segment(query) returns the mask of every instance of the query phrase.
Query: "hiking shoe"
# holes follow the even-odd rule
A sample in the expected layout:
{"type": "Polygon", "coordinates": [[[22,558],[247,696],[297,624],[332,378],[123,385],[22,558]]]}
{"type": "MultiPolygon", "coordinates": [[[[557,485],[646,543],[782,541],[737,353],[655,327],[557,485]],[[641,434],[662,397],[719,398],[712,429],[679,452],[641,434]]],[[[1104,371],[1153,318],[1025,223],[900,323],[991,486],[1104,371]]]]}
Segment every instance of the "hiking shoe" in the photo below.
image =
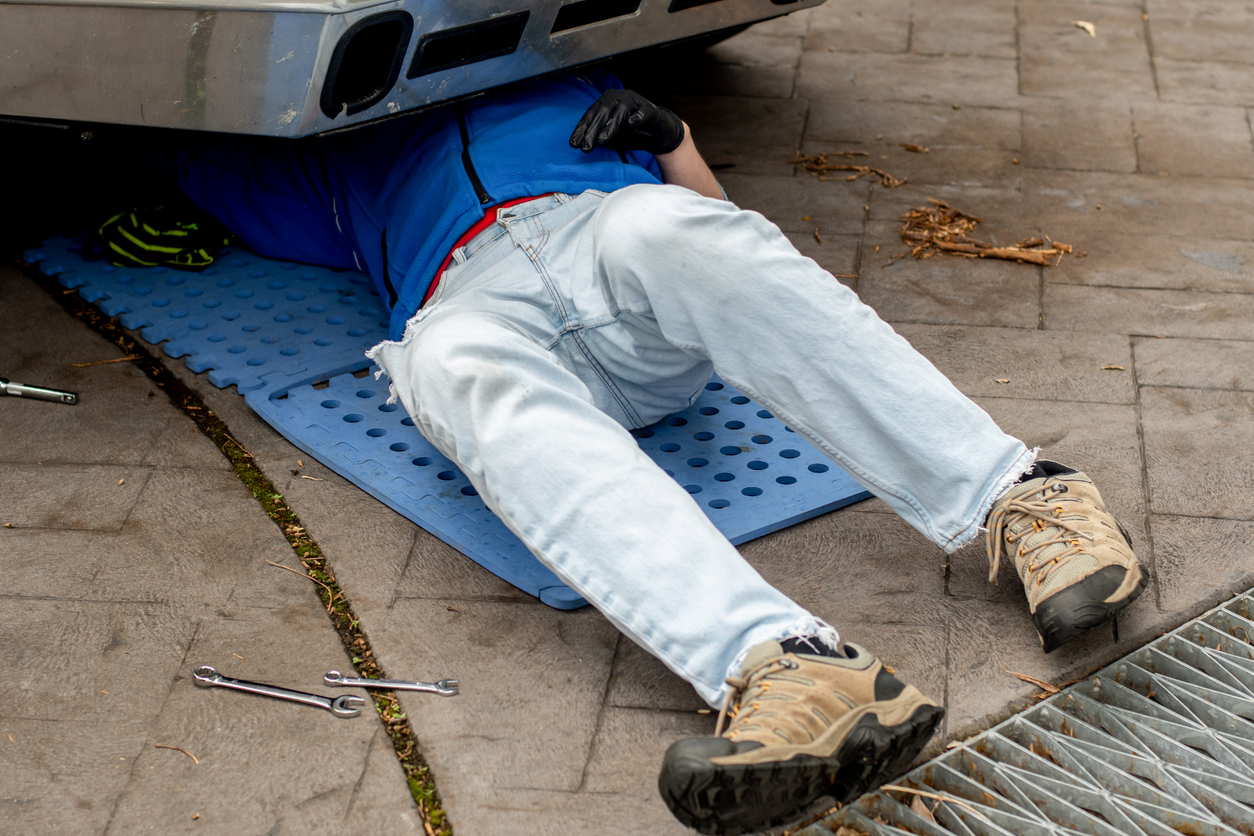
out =
{"type": "Polygon", "coordinates": [[[1025,589],[1033,619],[1046,654],[1092,628],[1107,621],[1139,596],[1148,584],[1125,529],[1107,511],[1094,483],[1083,473],[1052,462],[1037,462],[1034,471],[995,502],[988,519],[988,549],[991,581],[995,582],[1003,549],[1011,556],[1025,589]]]}
{"type": "Polygon", "coordinates": [[[846,658],[786,652],[778,641],[756,645],[747,655],[739,677],[727,678],[732,688],[720,713],[714,737],[691,738],[675,742],[666,753],[659,778],[659,791],[675,817],[702,833],[732,835],[771,827],[795,817],[820,796],[829,795],[844,804],[905,770],[934,733],[944,711],[912,686],[904,685],[864,648],[846,643],[846,658]]]}

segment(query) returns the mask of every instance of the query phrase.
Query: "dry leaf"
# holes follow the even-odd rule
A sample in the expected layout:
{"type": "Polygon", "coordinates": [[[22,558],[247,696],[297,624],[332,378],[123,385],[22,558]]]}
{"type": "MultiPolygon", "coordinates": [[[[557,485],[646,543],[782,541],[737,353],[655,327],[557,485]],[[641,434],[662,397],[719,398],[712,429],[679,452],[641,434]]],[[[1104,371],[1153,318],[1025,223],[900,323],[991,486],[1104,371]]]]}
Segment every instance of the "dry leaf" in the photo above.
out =
{"type": "Polygon", "coordinates": [[[1101,367],[1101,370],[1125,370],[1125,367],[1121,365],[1108,365],[1101,367]]]}
{"type": "Polygon", "coordinates": [[[816,226],[814,229],[813,234],[817,242],[821,245],[824,242],[820,235],[820,229],[816,226]]]}
{"type": "Polygon", "coordinates": [[[1071,21],[1071,23],[1075,26],[1082,29],[1088,33],[1091,37],[1096,38],[1096,32],[1095,25],[1091,22],[1079,20],[1071,21]]]}
{"type": "Polygon", "coordinates": [[[937,823],[937,822],[932,812],[923,801],[920,796],[914,796],[910,804],[910,809],[917,814],[926,820],[932,823],[937,823]]]}
{"type": "Polygon", "coordinates": [[[120,478],[117,484],[120,486],[120,485],[124,484],[125,480],[124,478],[120,478]]]}
{"type": "Polygon", "coordinates": [[[930,149],[921,145],[909,143],[899,143],[900,147],[902,147],[906,150],[915,153],[929,153],[930,149]]]}
{"type": "Polygon", "coordinates": [[[995,382],[1001,384],[1008,384],[1010,381],[1010,379],[995,379],[995,382]]]}
{"type": "Polygon", "coordinates": [[[1060,689],[1056,686],[1044,680],[1028,675],[1007,670],[1003,670],[1003,673],[1010,674],[1022,680],[1035,685],[1050,694],[1054,694],[1059,693],[1060,689]]]}

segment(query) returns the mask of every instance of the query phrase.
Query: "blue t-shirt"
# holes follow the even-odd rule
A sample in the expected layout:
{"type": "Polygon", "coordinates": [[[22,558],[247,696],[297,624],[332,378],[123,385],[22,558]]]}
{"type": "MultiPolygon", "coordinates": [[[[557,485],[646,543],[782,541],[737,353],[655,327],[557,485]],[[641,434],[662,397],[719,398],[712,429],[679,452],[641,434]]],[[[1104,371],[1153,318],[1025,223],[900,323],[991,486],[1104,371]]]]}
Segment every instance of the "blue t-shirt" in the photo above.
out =
{"type": "Polygon", "coordinates": [[[608,192],[635,184],[661,182],[661,173],[653,156],[642,152],[619,153],[601,147],[588,154],[569,146],[569,137],[580,117],[607,89],[622,89],[616,77],[599,72],[580,77],[566,75],[519,83],[467,101],[340,137],[326,149],[327,166],[344,230],[361,253],[381,295],[391,308],[390,337],[399,339],[433,281],[435,273],[457,240],[492,206],[513,199],[556,192],[578,194],[590,188],[608,192]]]}

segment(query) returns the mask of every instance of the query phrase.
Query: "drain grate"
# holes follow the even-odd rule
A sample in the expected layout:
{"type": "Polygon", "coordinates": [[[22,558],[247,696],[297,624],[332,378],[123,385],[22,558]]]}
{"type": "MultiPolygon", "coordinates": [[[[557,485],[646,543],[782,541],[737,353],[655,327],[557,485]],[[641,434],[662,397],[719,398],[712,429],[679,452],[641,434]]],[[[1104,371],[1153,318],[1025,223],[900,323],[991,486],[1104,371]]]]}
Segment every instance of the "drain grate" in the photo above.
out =
{"type": "Polygon", "coordinates": [[[1067,833],[1106,836],[1254,835],[1254,591],[1239,596],[1016,716],[909,773],[896,784],[918,794],[889,790],[869,794],[796,836],[919,834],[926,836],[1062,836],[1067,833]]]}

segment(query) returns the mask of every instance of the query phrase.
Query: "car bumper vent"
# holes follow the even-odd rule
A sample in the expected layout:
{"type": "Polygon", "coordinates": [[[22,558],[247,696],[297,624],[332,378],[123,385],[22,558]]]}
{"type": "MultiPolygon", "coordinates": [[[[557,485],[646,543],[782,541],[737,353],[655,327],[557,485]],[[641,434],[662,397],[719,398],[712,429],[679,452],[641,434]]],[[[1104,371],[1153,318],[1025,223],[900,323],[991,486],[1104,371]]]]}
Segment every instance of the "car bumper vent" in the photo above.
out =
{"type": "Polygon", "coordinates": [[[404,11],[393,11],[369,17],[353,26],[340,40],[332,56],[320,99],[321,108],[324,114],[333,119],[344,111],[351,116],[381,101],[397,80],[413,30],[413,18],[404,11]]]}
{"type": "Polygon", "coordinates": [[[514,14],[424,35],[420,39],[407,75],[409,79],[513,53],[517,48],[529,17],[530,11],[522,11],[514,14]]]}
{"type": "Polygon", "coordinates": [[[1178,836],[1183,833],[1229,836],[1254,832],[1254,590],[1231,600],[1076,684],[907,774],[890,789],[871,793],[797,834],[801,836],[924,834],[928,836],[1060,836],[1079,833],[1101,836],[1178,836]]]}

